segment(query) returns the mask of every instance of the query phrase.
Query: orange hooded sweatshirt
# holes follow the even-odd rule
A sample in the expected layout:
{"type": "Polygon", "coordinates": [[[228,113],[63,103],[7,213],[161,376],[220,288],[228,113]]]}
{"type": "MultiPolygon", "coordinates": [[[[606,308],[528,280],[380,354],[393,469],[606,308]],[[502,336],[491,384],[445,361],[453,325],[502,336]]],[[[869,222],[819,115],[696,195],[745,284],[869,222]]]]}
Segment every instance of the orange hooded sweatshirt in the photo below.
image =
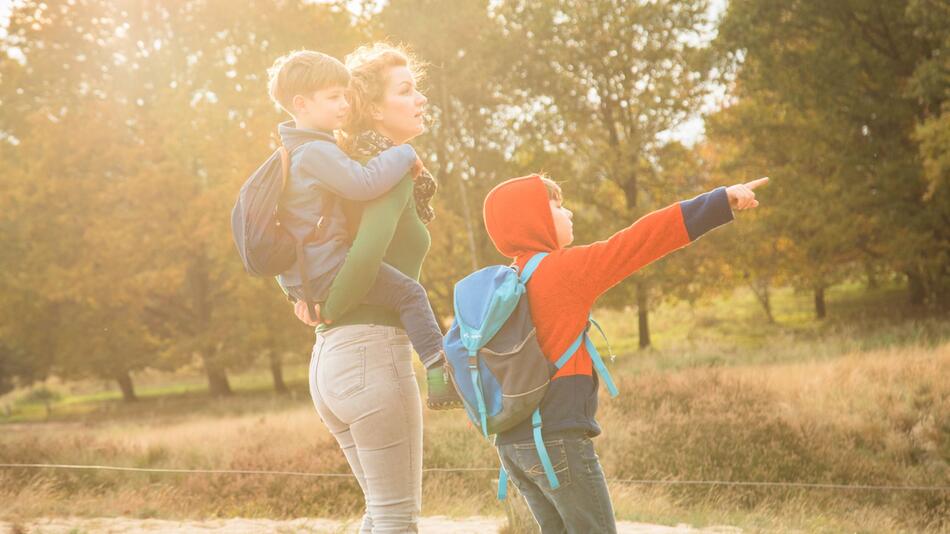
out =
{"type": "MultiPolygon", "coordinates": [[[[521,268],[538,252],[549,252],[536,270],[527,287],[530,309],[541,348],[550,361],[555,362],[586,327],[588,316],[597,298],[610,288],[652,262],[694,241],[707,232],[734,219],[724,186],[690,200],[678,202],[648,214],[606,240],[583,246],[558,248],[546,187],[537,174],[506,181],[491,190],[484,202],[484,220],[489,235],[497,250],[521,268]]],[[[544,436],[549,437],[559,434],[581,432],[592,437],[601,433],[596,420],[598,380],[592,370],[592,359],[583,345],[555,376],[541,405],[544,436]]],[[[531,421],[527,421],[497,436],[496,445],[532,440],[531,421]]]]}

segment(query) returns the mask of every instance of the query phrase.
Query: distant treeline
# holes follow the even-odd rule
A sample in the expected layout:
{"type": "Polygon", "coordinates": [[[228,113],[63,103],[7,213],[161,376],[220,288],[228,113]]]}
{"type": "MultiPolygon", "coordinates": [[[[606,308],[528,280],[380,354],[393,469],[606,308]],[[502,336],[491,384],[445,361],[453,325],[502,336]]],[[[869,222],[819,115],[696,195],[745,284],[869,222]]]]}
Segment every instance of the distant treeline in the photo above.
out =
{"type": "Polygon", "coordinates": [[[423,88],[429,99],[431,128],[415,145],[441,183],[423,280],[438,314],[449,318],[452,284],[473,268],[502,261],[483,231],[480,213],[485,192],[502,179],[544,170],[563,185],[567,205],[574,211],[579,244],[603,238],[650,211],[710,189],[768,175],[773,181],[759,196],[762,207],[622,283],[604,298],[601,306],[637,306],[641,346],[649,345],[648,310],[661,299],[696,299],[745,285],[753,288],[770,320],[770,288],[783,285],[814,293],[816,317],[825,316],[824,290],[845,280],[904,283],[910,300],[923,309],[947,308],[950,297],[950,8],[944,0],[856,1],[846,3],[731,0],[722,14],[706,1],[452,1],[418,0],[313,2],[249,0],[238,5],[228,0],[53,2],[27,0],[14,4],[0,59],[0,392],[55,374],[66,379],[88,376],[116,379],[128,401],[136,398],[130,372],[148,367],[169,370],[200,362],[214,394],[230,393],[227,373],[268,358],[279,390],[282,358],[306,356],[313,334],[295,319],[273,280],[255,279],[243,273],[229,234],[229,212],[241,182],[275,147],[272,136],[282,116],[265,95],[265,68],[289,49],[312,48],[342,57],[361,43],[377,40],[408,43],[428,66],[423,88]],[[670,131],[705,110],[706,135],[691,147],[670,140],[670,131]],[[703,106],[722,90],[726,97],[713,110],[703,106]]]}

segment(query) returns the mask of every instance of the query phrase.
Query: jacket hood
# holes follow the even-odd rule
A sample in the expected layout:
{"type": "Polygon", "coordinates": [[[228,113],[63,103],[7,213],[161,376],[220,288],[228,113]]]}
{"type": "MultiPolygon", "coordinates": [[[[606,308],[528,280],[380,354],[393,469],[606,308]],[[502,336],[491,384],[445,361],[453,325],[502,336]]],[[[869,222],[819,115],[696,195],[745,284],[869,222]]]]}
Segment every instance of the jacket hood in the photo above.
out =
{"type": "Polygon", "coordinates": [[[298,146],[306,142],[314,141],[318,140],[336,143],[336,139],[331,132],[313,129],[296,127],[295,120],[289,120],[278,124],[278,132],[281,142],[288,150],[292,151],[298,146]]]}
{"type": "Polygon", "coordinates": [[[550,208],[547,190],[539,175],[530,175],[523,177],[510,179],[494,187],[486,196],[483,212],[487,231],[496,249],[506,257],[516,259],[522,256],[539,252],[549,252],[558,248],[556,232],[550,208]]]}

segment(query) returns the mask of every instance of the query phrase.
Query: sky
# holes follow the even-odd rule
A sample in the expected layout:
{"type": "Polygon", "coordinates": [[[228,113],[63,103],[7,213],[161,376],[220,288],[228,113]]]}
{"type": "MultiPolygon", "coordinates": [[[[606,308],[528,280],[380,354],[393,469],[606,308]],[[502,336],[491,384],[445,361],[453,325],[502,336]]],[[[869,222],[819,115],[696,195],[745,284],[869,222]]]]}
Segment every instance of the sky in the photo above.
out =
{"type": "MultiPolygon", "coordinates": [[[[660,135],[661,140],[677,140],[691,146],[704,135],[704,122],[701,116],[694,116],[676,128],[660,135]]],[[[11,7],[15,0],[0,0],[0,37],[5,36],[11,7]]],[[[702,111],[708,113],[718,108],[724,89],[718,86],[713,92],[712,96],[705,100],[702,111]]],[[[725,10],[728,0],[711,0],[711,10],[717,17],[725,10]]]]}
{"type": "Polygon", "coordinates": [[[12,0],[0,0],[0,36],[6,35],[6,29],[10,12],[12,0]]]}

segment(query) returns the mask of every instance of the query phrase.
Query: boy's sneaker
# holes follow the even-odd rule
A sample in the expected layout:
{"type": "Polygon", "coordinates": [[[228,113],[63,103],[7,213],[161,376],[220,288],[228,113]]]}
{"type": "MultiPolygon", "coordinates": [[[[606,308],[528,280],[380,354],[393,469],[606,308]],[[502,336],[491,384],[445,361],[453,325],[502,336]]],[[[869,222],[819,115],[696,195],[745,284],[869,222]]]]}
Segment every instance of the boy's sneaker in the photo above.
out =
{"type": "Polygon", "coordinates": [[[438,410],[454,409],[463,408],[462,402],[454,386],[451,382],[447,369],[441,364],[427,370],[426,376],[428,393],[427,396],[427,405],[429,409],[438,410]]]}

